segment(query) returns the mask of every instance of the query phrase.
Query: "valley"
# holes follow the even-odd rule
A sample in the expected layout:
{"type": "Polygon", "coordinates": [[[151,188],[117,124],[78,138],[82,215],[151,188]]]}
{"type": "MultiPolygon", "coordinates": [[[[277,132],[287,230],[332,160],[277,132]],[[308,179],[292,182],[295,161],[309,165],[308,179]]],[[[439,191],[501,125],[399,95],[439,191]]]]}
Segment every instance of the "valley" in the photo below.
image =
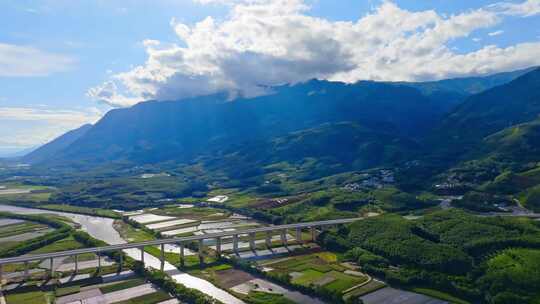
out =
{"type": "Polygon", "coordinates": [[[79,297],[107,299],[110,290],[120,303],[257,303],[386,303],[396,297],[407,303],[534,303],[539,300],[537,280],[540,234],[538,132],[540,70],[533,68],[509,74],[431,83],[390,83],[362,81],[352,85],[315,80],[295,85],[276,87],[274,94],[224,103],[221,94],[178,101],[148,101],[129,108],[112,110],[96,123],[63,135],[22,158],[2,160],[0,174],[0,258],[187,237],[185,244],[145,245],[102,254],[86,253],[72,257],[48,260],[5,266],[3,275],[6,304],[16,303],[26,296],[40,298],[34,303],[47,303],[47,298],[63,302],[79,297]],[[274,226],[354,218],[354,223],[269,234],[262,230],[274,226]],[[108,284],[120,272],[118,287],[108,284]],[[142,293],[125,294],[138,285],[142,293]],[[470,92],[469,82],[482,90],[470,92]],[[251,229],[264,229],[250,233],[238,232],[251,229]],[[16,218],[26,214],[32,218],[16,218]]]}

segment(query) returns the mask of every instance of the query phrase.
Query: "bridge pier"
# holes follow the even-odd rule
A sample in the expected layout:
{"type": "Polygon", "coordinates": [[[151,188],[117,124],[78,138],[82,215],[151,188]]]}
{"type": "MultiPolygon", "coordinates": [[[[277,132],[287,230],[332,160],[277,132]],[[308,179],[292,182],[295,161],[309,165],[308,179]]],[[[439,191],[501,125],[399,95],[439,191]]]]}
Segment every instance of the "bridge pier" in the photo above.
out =
{"type": "Polygon", "coordinates": [[[315,242],[316,240],[316,227],[310,227],[311,237],[312,242],[315,242]]]}
{"type": "Polygon", "coordinates": [[[216,240],[216,251],[217,257],[220,257],[221,255],[221,237],[217,237],[216,240]]]}
{"type": "Polygon", "coordinates": [[[256,243],[255,245],[256,234],[254,233],[250,233],[249,236],[249,245],[251,250],[254,251],[256,250],[256,243]]]}
{"type": "Polygon", "coordinates": [[[123,268],[123,253],[121,249],[120,251],[120,258],[118,271],[119,273],[122,272],[123,268]]]}
{"type": "Polygon", "coordinates": [[[0,291],[4,290],[3,289],[3,264],[0,264],[0,291]]]}
{"type": "Polygon", "coordinates": [[[296,233],[295,237],[298,244],[302,244],[302,232],[301,228],[296,228],[296,233]]]}
{"type": "Polygon", "coordinates": [[[238,255],[238,234],[234,234],[236,235],[233,235],[233,252],[238,255]]]}
{"type": "Polygon", "coordinates": [[[163,271],[164,271],[165,255],[165,251],[164,244],[161,244],[161,248],[160,263],[160,270],[163,271]]]}
{"type": "Polygon", "coordinates": [[[283,245],[283,246],[287,247],[287,229],[282,229],[281,232],[281,241],[283,245]]]}
{"type": "Polygon", "coordinates": [[[198,251],[199,259],[201,264],[204,264],[204,255],[203,251],[204,247],[203,239],[200,239],[199,242],[198,251]]]}
{"type": "Polygon", "coordinates": [[[29,279],[29,262],[25,262],[24,265],[25,269],[24,267],[24,279],[27,280],[29,279]]]}
{"type": "Polygon", "coordinates": [[[144,255],[145,257],[144,247],[140,247],[139,250],[140,248],[141,256],[141,261],[143,264],[143,266],[145,262],[145,258],[144,255]]]}
{"type": "Polygon", "coordinates": [[[266,240],[265,238],[266,247],[270,249],[272,246],[272,231],[267,231],[266,234],[266,240]]]}
{"type": "Polygon", "coordinates": [[[54,273],[54,265],[53,258],[50,258],[50,265],[49,274],[49,278],[52,278],[54,273]]]}
{"type": "Polygon", "coordinates": [[[101,256],[99,252],[97,253],[98,261],[98,270],[97,268],[98,275],[101,271],[101,256]]]}
{"type": "Polygon", "coordinates": [[[75,267],[74,274],[76,275],[78,272],[78,255],[74,255],[75,267]]]}
{"type": "Polygon", "coordinates": [[[180,264],[183,268],[184,264],[184,259],[185,261],[184,252],[184,243],[179,243],[180,249],[180,264]]]}

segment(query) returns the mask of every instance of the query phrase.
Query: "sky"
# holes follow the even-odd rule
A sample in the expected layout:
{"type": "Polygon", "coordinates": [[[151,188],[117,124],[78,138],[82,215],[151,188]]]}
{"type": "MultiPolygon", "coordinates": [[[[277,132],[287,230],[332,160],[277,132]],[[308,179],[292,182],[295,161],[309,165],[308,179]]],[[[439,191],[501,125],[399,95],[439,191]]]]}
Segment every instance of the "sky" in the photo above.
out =
{"type": "Polygon", "coordinates": [[[236,96],[250,97],[267,93],[265,87],[289,83],[293,84],[315,78],[352,83],[364,79],[392,81],[402,80],[419,81],[476,75],[482,75],[540,65],[540,0],[505,0],[497,1],[475,0],[393,0],[127,0],[119,1],[97,0],[2,0],[0,4],[0,155],[40,145],[71,129],[98,121],[109,109],[130,106],[145,100],[172,100],[227,91],[232,101],[236,96]]]}

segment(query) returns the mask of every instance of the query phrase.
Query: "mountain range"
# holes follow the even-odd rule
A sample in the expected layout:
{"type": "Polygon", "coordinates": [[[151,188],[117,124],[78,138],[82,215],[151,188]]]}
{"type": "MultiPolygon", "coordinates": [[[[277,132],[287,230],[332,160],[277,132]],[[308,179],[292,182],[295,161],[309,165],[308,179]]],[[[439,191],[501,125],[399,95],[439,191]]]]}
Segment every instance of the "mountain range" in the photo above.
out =
{"type": "MultiPolygon", "coordinates": [[[[507,82],[531,70],[530,69],[482,77],[448,80],[425,83],[381,83],[364,81],[352,85],[341,83],[315,80],[292,86],[276,87],[271,94],[257,98],[228,101],[225,94],[201,97],[178,101],[149,101],[138,104],[130,108],[116,109],[109,112],[95,125],[86,125],[65,134],[25,156],[23,160],[33,164],[58,160],[110,161],[123,158],[140,162],[151,162],[175,159],[190,160],[194,155],[224,149],[233,144],[249,142],[260,142],[302,130],[306,130],[330,123],[345,122],[356,123],[377,132],[386,132],[390,134],[416,139],[426,136],[446,115],[445,124],[457,124],[447,120],[453,117],[468,117],[460,113],[479,109],[467,109],[478,103],[472,97],[449,114],[445,111],[456,103],[455,95],[468,96],[472,92],[507,82]],[[445,96],[450,98],[437,98],[433,96],[445,96]]],[[[477,104],[481,108],[486,105],[477,104]]]]}
{"type": "Polygon", "coordinates": [[[480,184],[492,181],[499,175],[509,170],[517,172],[533,169],[539,160],[538,117],[540,110],[540,68],[532,68],[482,77],[465,78],[419,83],[392,83],[365,81],[352,84],[317,80],[271,88],[271,94],[249,99],[241,98],[231,101],[225,93],[176,101],[149,101],[140,103],[132,107],[112,110],[94,125],[87,125],[69,132],[25,156],[22,160],[37,166],[74,166],[87,170],[110,163],[121,163],[130,166],[167,163],[186,164],[200,163],[208,170],[218,171],[233,179],[240,179],[260,174],[263,168],[284,162],[297,167],[310,162],[306,179],[313,179],[343,172],[386,166],[400,167],[405,163],[418,160],[427,167],[437,167],[430,180],[441,178],[441,174],[458,170],[469,173],[460,175],[462,181],[480,184]]]}

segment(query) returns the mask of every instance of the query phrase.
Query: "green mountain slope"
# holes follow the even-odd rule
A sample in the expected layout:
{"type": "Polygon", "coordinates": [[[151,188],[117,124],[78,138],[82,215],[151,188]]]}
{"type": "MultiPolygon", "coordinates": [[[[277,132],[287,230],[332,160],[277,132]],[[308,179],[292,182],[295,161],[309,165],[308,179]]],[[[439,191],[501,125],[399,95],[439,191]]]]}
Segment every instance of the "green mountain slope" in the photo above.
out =
{"type": "Polygon", "coordinates": [[[208,157],[204,163],[211,170],[224,170],[230,177],[239,178],[249,175],[258,175],[264,172],[263,168],[278,163],[285,163],[293,167],[302,167],[302,170],[295,173],[295,177],[302,180],[309,180],[343,172],[399,163],[405,160],[418,151],[419,146],[416,142],[391,132],[373,129],[351,122],[341,122],[337,123],[329,123],[262,141],[233,146],[219,154],[208,157]]]}
{"type": "Polygon", "coordinates": [[[126,160],[136,163],[153,163],[171,160],[180,161],[189,161],[204,154],[216,153],[237,145],[243,146],[280,137],[293,132],[313,128],[322,124],[346,121],[358,123],[370,129],[382,132],[393,132],[398,136],[417,137],[429,130],[443,114],[434,104],[416,89],[372,82],[363,82],[352,85],[323,81],[311,81],[303,84],[275,88],[275,94],[249,99],[227,101],[226,96],[216,95],[181,101],[159,102],[145,102],[130,108],[112,110],[83,136],[52,159],[58,163],[79,162],[91,166],[105,162],[126,160]]]}
{"type": "Polygon", "coordinates": [[[485,137],[510,126],[536,119],[540,112],[540,67],[530,72],[517,78],[509,83],[493,88],[469,98],[446,117],[435,133],[441,148],[447,148],[451,145],[459,145],[463,148],[467,148],[479,142],[485,137]],[[444,145],[445,140],[448,144],[444,145]]]}

